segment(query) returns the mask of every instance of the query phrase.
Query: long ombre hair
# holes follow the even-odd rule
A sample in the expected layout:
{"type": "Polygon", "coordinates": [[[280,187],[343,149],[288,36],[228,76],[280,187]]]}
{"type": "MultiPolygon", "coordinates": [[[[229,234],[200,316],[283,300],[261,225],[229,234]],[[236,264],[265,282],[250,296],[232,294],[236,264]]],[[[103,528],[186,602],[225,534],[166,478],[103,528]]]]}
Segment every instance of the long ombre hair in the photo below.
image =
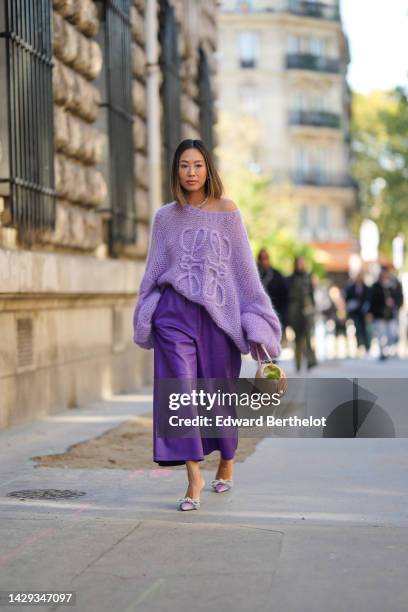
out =
{"type": "Polygon", "coordinates": [[[174,200],[183,205],[187,203],[186,192],[181,185],[179,177],[179,165],[181,156],[187,149],[197,149],[202,155],[206,164],[207,176],[205,184],[205,193],[206,197],[212,197],[219,200],[223,193],[223,185],[211,155],[202,140],[188,139],[184,139],[178,146],[174,154],[172,165],[171,180],[171,189],[174,200]]]}

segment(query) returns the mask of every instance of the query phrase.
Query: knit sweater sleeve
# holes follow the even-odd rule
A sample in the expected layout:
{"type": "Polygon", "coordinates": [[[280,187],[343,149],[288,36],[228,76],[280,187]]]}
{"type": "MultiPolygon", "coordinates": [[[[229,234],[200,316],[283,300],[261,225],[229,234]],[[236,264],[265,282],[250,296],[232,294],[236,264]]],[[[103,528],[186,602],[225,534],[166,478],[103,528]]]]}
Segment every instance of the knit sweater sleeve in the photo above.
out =
{"type": "Polygon", "coordinates": [[[150,349],[154,346],[152,330],[152,317],[161,295],[160,289],[157,284],[157,280],[167,267],[165,240],[160,212],[160,208],[155,214],[153,220],[149,247],[144,274],[140,286],[138,299],[134,310],[133,319],[133,341],[142,348],[150,349]]]}
{"type": "MultiPolygon", "coordinates": [[[[240,211],[236,218],[234,233],[234,243],[236,240],[236,255],[233,262],[235,268],[233,271],[238,287],[241,306],[241,322],[244,333],[248,342],[251,355],[256,361],[256,345],[264,344],[272,358],[278,357],[281,351],[281,343],[282,331],[280,321],[271,301],[262,284],[240,211]]],[[[261,358],[266,358],[260,346],[259,347],[261,358]]]]}

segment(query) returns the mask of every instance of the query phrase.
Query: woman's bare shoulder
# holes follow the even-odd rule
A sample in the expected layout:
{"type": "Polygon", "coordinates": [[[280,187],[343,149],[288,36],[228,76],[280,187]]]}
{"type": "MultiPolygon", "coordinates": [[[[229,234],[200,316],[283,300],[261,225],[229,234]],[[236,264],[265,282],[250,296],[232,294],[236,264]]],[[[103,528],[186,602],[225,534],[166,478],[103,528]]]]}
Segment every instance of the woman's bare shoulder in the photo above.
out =
{"type": "Polygon", "coordinates": [[[238,209],[238,208],[234,202],[234,201],[228,198],[222,197],[224,198],[220,198],[219,203],[220,211],[227,212],[233,211],[238,209]]]}

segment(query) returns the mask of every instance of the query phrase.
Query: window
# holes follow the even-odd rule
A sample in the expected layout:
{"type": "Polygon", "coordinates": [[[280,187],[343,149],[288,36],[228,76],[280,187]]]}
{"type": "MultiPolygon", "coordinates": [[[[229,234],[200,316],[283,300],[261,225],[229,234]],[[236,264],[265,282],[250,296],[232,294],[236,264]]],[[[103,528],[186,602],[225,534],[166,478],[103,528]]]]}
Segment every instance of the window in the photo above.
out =
{"type": "Polygon", "coordinates": [[[328,152],[324,149],[314,149],[312,156],[313,158],[313,177],[320,182],[326,174],[327,162],[327,156],[328,152]]]}
{"type": "Polygon", "coordinates": [[[288,52],[291,54],[306,54],[311,52],[311,43],[312,45],[311,39],[307,36],[302,36],[291,34],[288,37],[288,52]]]}
{"type": "Polygon", "coordinates": [[[327,108],[327,103],[326,96],[320,93],[316,93],[311,96],[311,110],[313,110],[319,112],[325,111],[327,108]]]}
{"type": "Polygon", "coordinates": [[[315,56],[320,57],[324,57],[326,53],[325,54],[326,45],[324,40],[319,38],[314,38],[313,36],[310,40],[310,53],[315,56]]]}
{"type": "Polygon", "coordinates": [[[307,102],[307,97],[305,92],[300,90],[294,92],[292,98],[292,109],[295,111],[302,111],[306,110],[308,105],[307,102]]]}
{"type": "Polygon", "coordinates": [[[330,221],[330,211],[328,206],[327,205],[323,205],[319,207],[318,216],[318,228],[326,231],[329,229],[330,221]]]}
{"type": "Polygon", "coordinates": [[[308,229],[310,228],[311,220],[310,207],[307,205],[302,205],[299,210],[299,228],[301,229],[306,228],[304,229],[308,229]]]}
{"type": "Polygon", "coordinates": [[[331,227],[332,221],[330,213],[331,212],[329,206],[325,205],[320,205],[317,211],[317,226],[315,229],[315,234],[319,240],[323,240],[327,239],[330,233],[334,237],[335,232],[333,232],[333,228],[331,227]]]}
{"type": "Polygon", "coordinates": [[[171,197],[170,190],[170,177],[172,157],[181,139],[181,92],[180,69],[180,58],[178,50],[178,33],[173,8],[167,0],[162,0],[160,15],[160,33],[161,55],[160,61],[163,78],[161,90],[163,113],[164,151],[163,196],[166,201],[171,197]]]}
{"type": "Polygon", "coordinates": [[[3,224],[17,226],[24,229],[35,228],[53,228],[55,223],[54,141],[52,75],[52,4],[47,0],[29,0],[24,3],[0,2],[0,72],[1,94],[0,123],[0,197],[6,198],[6,208],[2,215],[3,224]]]}
{"type": "Polygon", "coordinates": [[[300,176],[304,177],[304,176],[308,175],[310,166],[310,156],[305,148],[299,148],[296,152],[296,166],[297,172],[300,176]]]}
{"type": "Polygon", "coordinates": [[[136,237],[136,215],[134,195],[134,162],[132,83],[130,0],[105,0],[101,4],[101,30],[99,39],[104,50],[104,73],[101,86],[102,106],[106,111],[106,127],[108,135],[108,203],[111,213],[109,224],[109,249],[111,255],[117,255],[122,245],[135,243],[136,237]]]}
{"type": "Polygon", "coordinates": [[[331,166],[332,152],[330,148],[320,147],[299,147],[295,152],[295,180],[305,180],[311,184],[326,184],[326,181],[330,179],[329,171],[331,166]]]}
{"type": "Polygon", "coordinates": [[[331,230],[330,226],[331,222],[330,209],[329,205],[322,205],[316,208],[316,207],[312,205],[304,204],[300,206],[298,215],[299,233],[303,239],[314,239],[323,240],[327,239],[331,230]]]}
{"type": "Polygon", "coordinates": [[[258,113],[260,109],[259,100],[259,95],[258,88],[254,85],[249,84],[241,86],[239,93],[240,101],[240,111],[246,114],[254,115],[258,113]]]}
{"type": "Polygon", "coordinates": [[[239,64],[241,68],[255,68],[257,64],[258,40],[257,34],[254,32],[245,31],[239,33],[238,37],[239,55],[239,64]]]}
{"type": "Polygon", "coordinates": [[[303,90],[299,89],[294,91],[291,96],[291,106],[292,110],[301,111],[313,111],[322,112],[329,111],[330,107],[328,95],[323,92],[316,92],[303,90]]]}
{"type": "Polygon", "coordinates": [[[288,38],[288,52],[293,54],[301,52],[300,51],[300,40],[298,36],[293,35],[289,35],[288,38]]]}

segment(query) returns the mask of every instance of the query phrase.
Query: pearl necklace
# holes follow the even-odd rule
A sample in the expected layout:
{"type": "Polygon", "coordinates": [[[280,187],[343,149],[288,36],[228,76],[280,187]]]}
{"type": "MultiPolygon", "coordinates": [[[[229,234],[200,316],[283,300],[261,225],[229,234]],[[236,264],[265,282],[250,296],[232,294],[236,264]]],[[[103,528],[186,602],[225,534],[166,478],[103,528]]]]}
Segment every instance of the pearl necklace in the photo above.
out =
{"type": "Polygon", "coordinates": [[[206,204],[208,200],[208,196],[207,196],[204,201],[199,204],[195,205],[188,203],[189,205],[197,208],[201,208],[206,204]]]}

